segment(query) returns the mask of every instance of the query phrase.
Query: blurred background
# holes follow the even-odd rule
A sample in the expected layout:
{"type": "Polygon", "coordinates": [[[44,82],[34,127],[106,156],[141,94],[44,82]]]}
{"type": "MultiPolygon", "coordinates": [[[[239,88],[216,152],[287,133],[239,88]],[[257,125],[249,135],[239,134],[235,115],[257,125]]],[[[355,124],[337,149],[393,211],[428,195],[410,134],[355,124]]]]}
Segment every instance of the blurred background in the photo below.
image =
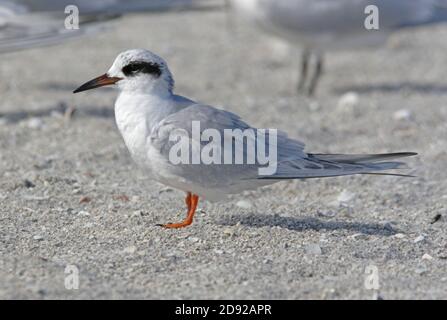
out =
{"type": "Polygon", "coordinates": [[[447,89],[446,70],[447,30],[444,1],[283,0],[273,1],[242,0],[52,1],[0,0],[0,298],[210,298],[297,299],[444,298],[447,287],[446,269],[447,161],[447,89]],[[72,91],[86,81],[106,72],[119,52],[132,48],[145,48],[165,57],[176,80],[176,92],[201,102],[232,111],[256,127],[281,129],[309,145],[305,150],[316,153],[370,153],[412,151],[421,154],[409,162],[414,179],[361,176],[308,181],[290,181],[233,197],[226,203],[204,203],[193,227],[173,233],[154,227],[155,222],[179,219],[183,208],[178,191],[147,181],[131,160],[114,123],[113,105],[117,92],[110,87],[73,96],[72,91]],[[365,29],[365,3],[378,6],[383,25],[377,32],[365,29]],[[64,267],[72,264],[80,267],[80,289],[72,292],[64,287],[64,267]],[[378,266],[382,287],[374,292],[364,287],[364,270],[369,265],[378,266]],[[66,5],[76,5],[79,10],[79,29],[66,30],[66,5]]]}

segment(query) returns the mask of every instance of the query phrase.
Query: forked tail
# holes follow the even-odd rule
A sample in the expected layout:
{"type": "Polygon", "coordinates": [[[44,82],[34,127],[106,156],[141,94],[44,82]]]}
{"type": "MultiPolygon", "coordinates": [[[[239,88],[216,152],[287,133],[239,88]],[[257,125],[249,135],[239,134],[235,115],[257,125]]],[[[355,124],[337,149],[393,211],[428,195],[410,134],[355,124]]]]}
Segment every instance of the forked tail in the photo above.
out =
{"type": "Polygon", "coordinates": [[[407,168],[405,162],[390,161],[394,159],[418,155],[417,153],[409,152],[402,152],[400,153],[376,154],[308,154],[306,159],[297,163],[292,161],[280,164],[276,173],[271,176],[263,176],[259,179],[273,179],[277,180],[290,179],[299,179],[316,178],[340,176],[358,174],[387,175],[410,177],[412,176],[403,174],[382,172],[389,170],[407,168]]]}

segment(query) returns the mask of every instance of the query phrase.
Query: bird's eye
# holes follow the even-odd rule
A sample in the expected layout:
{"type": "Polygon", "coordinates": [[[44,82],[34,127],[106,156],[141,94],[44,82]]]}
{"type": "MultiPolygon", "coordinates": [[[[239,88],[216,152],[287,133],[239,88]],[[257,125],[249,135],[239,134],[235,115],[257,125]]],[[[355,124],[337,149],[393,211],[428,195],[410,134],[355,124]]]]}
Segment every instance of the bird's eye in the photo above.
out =
{"type": "Polygon", "coordinates": [[[123,72],[126,74],[132,74],[136,73],[141,70],[141,66],[136,64],[130,64],[123,68],[123,72]]]}
{"type": "Polygon", "coordinates": [[[161,69],[159,65],[155,63],[143,62],[135,62],[129,64],[122,68],[122,72],[127,76],[133,76],[139,73],[143,73],[155,75],[153,76],[158,77],[161,75],[161,69]]]}

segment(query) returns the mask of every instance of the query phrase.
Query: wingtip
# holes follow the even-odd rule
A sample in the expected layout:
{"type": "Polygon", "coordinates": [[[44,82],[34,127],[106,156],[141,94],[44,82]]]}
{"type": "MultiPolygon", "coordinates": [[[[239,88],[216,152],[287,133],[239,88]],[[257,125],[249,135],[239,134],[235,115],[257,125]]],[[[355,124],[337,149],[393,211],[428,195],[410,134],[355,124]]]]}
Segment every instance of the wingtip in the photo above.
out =
{"type": "Polygon", "coordinates": [[[415,152],[398,152],[394,153],[382,154],[385,156],[389,156],[398,158],[399,157],[406,157],[415,156],[419,154],[415,152]]]}
{"type": "Polygon", "coordinates": [[[419,177],[415,175],[401,174],[396,173],[378,172],[373,172],[369,173],[364,173],[361,175],[367,175],[384,176],[392,176],[396,177],[413,178],[417,178],[419,177]]]}
{"type": "Polygon", "coordinates": [[[403,154],[402,152],[403,156],[416,156],[419,154],[416,152],[403,152],[403,154]]]}

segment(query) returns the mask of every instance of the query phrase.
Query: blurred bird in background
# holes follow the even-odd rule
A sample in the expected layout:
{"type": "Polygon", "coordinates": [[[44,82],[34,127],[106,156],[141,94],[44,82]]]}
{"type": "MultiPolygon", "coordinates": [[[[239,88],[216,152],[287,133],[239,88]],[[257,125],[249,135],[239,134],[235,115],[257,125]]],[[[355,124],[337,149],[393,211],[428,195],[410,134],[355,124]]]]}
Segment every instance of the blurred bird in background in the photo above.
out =
{"type": "Polygon", "coordinates": [[[447,0],[313,0],[226,0],[228,8],[232,9],[267,32],[282,38],[302,49],[302,60],[299,80],[297,88],[299,92],[303,92],[310,96],[314,93],[323,70],[323,52],[334,50],[362,48],[380,45],[385,42],[391,32],[401,29],[447,21],[447,0]],[[371,12],[367,8],[372,5],[376,6],[378,10],[378,20],[379,30],[365,28],[365,21],[371,12]],[[309,72],[312,55],[316,58],[314,72],[309,72]]]}
{"type": "Polygon", "coordinates": [[[13,51],[40,46],[56,44],[68,39],[105,30],[105,22],[118,18],[128,13],[141,12],[156,12],[186,10],[202,10],[215,8],[217,1],[212,0],[0,0],[0,53],[13,51]],[[67,30],[64,23],[66,17],[65,8],[69,5],[74,5],[78,7],[80,28],[67,30]]]}

